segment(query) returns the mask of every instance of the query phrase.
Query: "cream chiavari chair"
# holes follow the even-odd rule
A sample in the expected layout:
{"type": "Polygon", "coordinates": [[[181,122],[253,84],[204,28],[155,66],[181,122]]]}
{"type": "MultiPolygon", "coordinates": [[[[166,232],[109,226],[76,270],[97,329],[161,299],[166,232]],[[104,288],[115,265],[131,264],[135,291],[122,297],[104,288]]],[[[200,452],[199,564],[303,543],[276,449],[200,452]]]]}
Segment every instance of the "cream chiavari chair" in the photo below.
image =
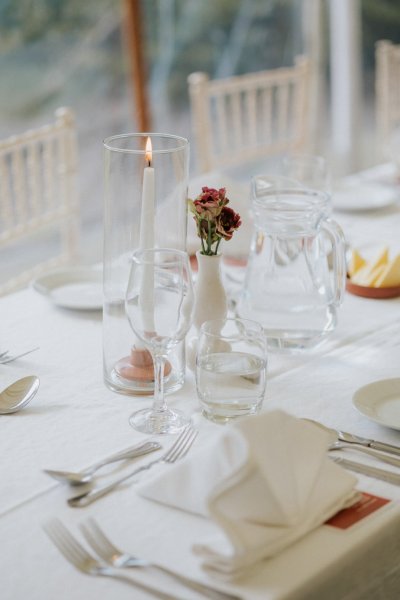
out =
{"type": "Polygon", "coordinates": [[[298,57],[293,67],[282,68],[216,80],[210,80],[207,74],[200,72],[190,74],[188,80],[193,132],[199,173],[221,166],[236,165],[244,161],[290,152],[303,153],[308,151],[310,130],[309,115],[310,104],[309,63],[305,57],[298,57]]]}
{"type": "Polygon", "coordinates": [[[76,183],[77,161],[77,147],[74,115],[70,109],[60,107],[55,114],[55,122],[0,141],[0,295],[14,291],[24,286],[33,278],[49,268],[72,263],[77,255],[79,231],[79,209],[76,183]]]}
{"type": "Polygon", "coordinates": [[[389,146],[391,142],[391,135],[394,133],[395,129],[400,127],[400,45],[396,45],[389,41],[383,40],[377,42],[376,47],[376,63],[375,82],[376,104],[376,121],[378,142],[379,148],[383,157],[387,158],[390,153],[389,146]]]}

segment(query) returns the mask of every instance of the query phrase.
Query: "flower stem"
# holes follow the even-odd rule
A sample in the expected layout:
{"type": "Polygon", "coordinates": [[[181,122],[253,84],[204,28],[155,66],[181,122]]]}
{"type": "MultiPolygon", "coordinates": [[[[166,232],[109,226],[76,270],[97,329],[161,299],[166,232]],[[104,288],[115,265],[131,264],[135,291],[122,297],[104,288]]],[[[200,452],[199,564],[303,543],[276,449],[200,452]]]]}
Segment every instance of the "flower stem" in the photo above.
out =
{"type": "Polygon", "coordinates": [[[208,223],[207,238],[207,254],[210,255],[212,254],[212,250],[211,246],[212,244],[211,227],[211,223],[209,219],[208,223]]]}

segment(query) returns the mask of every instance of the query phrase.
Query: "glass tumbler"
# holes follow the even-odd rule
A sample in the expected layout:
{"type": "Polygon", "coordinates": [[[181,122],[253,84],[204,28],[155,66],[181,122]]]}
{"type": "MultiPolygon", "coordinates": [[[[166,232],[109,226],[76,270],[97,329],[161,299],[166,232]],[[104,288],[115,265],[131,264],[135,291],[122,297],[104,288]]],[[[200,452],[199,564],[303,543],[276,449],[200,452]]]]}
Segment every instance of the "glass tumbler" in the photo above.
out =
{"type": "Polygon", "coordinates": [[[266,339],[261,325],[250,320],[234,318],[207,321],[201,326],[198,347],[196,363],[196,382],[197,392],[204,416],[217,423],[225,423],[237,417],[259,413],[265,395],[267,368],[267,362],[266,339]]]}
{"type": "MultiPolygon", "coordinates": [[[[125,299],[133,251],[154,248],[167,248],[185,251],[187,232],[187,200],[189,145],[186,139],[168,134],[148,133],[133,133],[112,136],[104,141],[105,190],[104,197],[104,268],[103,285],[104,295],[103,318],[103,371],[105,384],[114,391],[130,395],[148,395],[154,392],[154,372],[152,358],[132,331],[125,313],[125,299]]],[[[172,351],[169,357],[169,366],[165,373],[164,387],[166,394],[176,390],[183,384],[185,369],[184,342],[180,342],[172,351]]]]}

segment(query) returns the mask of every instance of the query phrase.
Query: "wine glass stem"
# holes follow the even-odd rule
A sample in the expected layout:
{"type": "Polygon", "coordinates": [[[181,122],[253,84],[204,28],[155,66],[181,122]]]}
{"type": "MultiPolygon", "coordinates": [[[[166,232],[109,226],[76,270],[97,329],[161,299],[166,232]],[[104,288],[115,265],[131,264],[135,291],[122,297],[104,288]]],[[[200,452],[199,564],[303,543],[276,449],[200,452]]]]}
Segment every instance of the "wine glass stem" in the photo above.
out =
{"type": "Polygon", "coordinates": [[[154,383],[154,398],[153,411],[158,413],[162,413],[167,410],[167,406],[164,397],[164,374],[166,358],[165,355],[155,354],[153,355],[154,367],[154,374],[155,378],[154,383]]]}

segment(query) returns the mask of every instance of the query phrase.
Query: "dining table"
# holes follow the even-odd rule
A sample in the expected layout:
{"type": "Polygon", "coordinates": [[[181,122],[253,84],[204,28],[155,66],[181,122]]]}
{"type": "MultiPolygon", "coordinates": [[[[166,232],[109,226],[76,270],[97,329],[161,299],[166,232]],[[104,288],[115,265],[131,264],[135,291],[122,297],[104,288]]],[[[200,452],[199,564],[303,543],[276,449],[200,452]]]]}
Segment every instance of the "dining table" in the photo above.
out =
{"type": "MultiPolygon", "coordinates": [[[[137,480],[132,479],[86,508],[73,508],[65,502],[76,490],[49,477],[43,469],[79,470],[147,438],[128,424],[133,410],[151,405],[152,397],[116,394],[103,381],[101,310],[72,310],[58,306],[31,286],[0,299],[1,347],[16,352],[39,346],[39,350],[0,367],[1,388],[26,375],[38,375],[41,387],[28,406],[14,414],[0,416],[0,599],[5,600],[51,600],[152,599],[152,593],[106,577],[91,577],[74,568],[61,554],[44,531],[48,521],[56,517],[81,541],[80,525],[89,517],[94,517],[115,544],[125,551],[247,600],[283,600],[396,599],[400,597],[400,486],[357,473],[357,490],[387,500],[380,508],[342,528],[325,522],[279,553],[254,565],[236,580],[221,579],[204,570],[193,546],[214,533],[217,525],[210,519],[147,499],[137,492],[137,480]]],[[[371,382],[400,377],[400,298],[372,299],[346,293],[338,314],[338,325],[320,346],[292,354],[268,353],[267,383],[262,413],[278,409],[298,418],[315,420],[331,428],[400,446],[400,424],[382,423],[359,412],[352,400],[356,391],[371,382]]],[[[355,174],[349,182],[366,190],[373,185],[392,192],[393,198],[383,206],[336,207],[333,193],[333,218],[342,226],[349,247],[364,248],[386,245],[394,252],[400,252],[400,186],[390,165],[383,165],[355,174]]],[[[190,452],[207,445],[224,425],[213,423],[202,416],[193,371],[187,368],[183,387],[167,397],[170,405],[190,415],[198,436],[190,452]]],[[[186,600],[204,597],[156,570],[133,569],[130,576],[186,600]]],[[[340,455],[362,464],[400,471],[353,450],[343,450],[340,455]]],[[[165,451],[175,440],[173,435],[154,436],[165,451]]],[[[128,466],[114,465],[112,475],[125,473],[128,466]]],[[[237,266],[236,287],[246,267],[237,266]]],[[[136,460],[135,467],[153,459],[152,455],[136,460]]],[[[213,185],[212,175],[201,178],[205,185],[213,185]]],[[[227,269],[226,286],[232,280],[227,269]]]]}

